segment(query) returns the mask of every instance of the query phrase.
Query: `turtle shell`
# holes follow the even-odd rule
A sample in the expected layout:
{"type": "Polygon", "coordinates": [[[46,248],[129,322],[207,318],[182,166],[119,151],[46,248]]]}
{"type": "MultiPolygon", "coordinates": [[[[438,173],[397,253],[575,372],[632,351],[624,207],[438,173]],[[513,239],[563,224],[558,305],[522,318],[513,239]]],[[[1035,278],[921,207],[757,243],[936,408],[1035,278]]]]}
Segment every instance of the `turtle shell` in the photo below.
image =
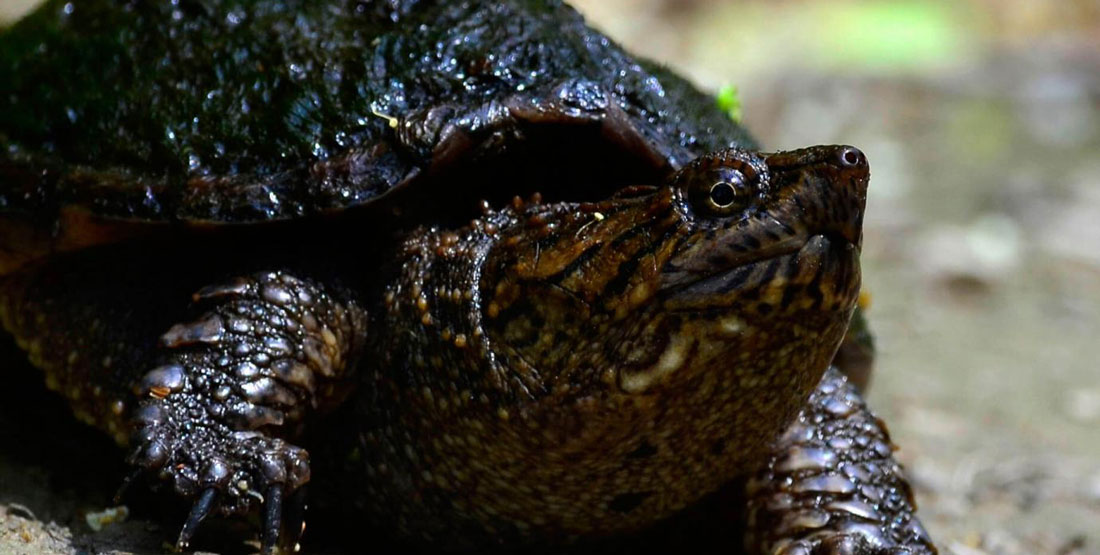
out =
{"type": "Polygon", "coordinates": [[[531,192],[605,196],[630,181],[656,180],[702,152],[733,145],[751,146],[750,137],[716,108],[713,100],[670,72],[626,54],[608,38],[586,27],[577,12],[555,0],[512,0],[500,2],[183,0],[172,2],[94,0],[78,3],[51,1],[0,35],[0,209],[0,274],[47,254],[162,232],[310,218],[371,204],[407,189],[408,204],[450,211],[453,202],[423,202],[422,190],[436,191],[434,198],[469,200],[531,192]]]}

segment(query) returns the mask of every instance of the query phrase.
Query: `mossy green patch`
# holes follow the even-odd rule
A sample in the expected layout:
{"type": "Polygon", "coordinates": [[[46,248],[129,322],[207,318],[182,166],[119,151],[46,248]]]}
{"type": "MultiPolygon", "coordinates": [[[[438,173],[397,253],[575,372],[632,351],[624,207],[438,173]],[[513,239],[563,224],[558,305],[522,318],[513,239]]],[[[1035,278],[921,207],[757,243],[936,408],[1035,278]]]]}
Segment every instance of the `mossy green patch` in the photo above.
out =
{"type": "Polygon", "coordinates": [[[720,88],[716,97],[717,107],[724,113],[734,122],[739,123],[742,121],[742,106],[738,88],[730,83],[720,88]]]}

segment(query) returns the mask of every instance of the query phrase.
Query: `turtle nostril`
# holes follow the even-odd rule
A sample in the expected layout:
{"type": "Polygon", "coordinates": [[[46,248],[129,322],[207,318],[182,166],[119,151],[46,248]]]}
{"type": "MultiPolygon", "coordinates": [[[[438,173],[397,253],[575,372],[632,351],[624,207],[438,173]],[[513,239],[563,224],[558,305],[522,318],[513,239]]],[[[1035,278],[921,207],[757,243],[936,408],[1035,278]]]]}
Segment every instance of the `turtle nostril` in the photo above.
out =
{"type": "Polygon", "coordinates": [[[858,149],[854,147],[845,147],[841,149],[839,158],[841,163],[846,166],[853,167],[859,166],[865,164],[866,160],[864,154],[858,149]]]}

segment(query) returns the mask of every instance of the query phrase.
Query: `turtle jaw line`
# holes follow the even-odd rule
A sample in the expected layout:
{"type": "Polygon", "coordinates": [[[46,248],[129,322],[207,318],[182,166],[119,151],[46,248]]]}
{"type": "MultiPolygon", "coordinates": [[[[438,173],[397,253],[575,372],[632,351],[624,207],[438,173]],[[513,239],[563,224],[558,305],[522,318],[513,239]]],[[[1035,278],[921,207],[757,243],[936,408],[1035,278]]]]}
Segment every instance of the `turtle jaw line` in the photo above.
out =
{"type": "Polygon", "coordinates": [[[665,288],[660,295],[663,310],[684,314],[709,313],[734,309],[739,313],[757,313],[756,306],[770,305],[784,311],[809,309],[815,312],[848,313],[855,303],[860,281],[859,249],[853,242],[825,233],[817,233],[804,238],[791,238],[756,252],[720,269],[695,275],[690,281],[665,288]],[[792,298],[787,291],[796,292],[792,298]]]}
{"type": "Polygon", "coordinates": [[[859,244],[838,233],[822,232],[806,233],[780,240],[731,258],[721,265],[710,271],[689,273],[680,271],[667,272],[662,278],[661,288],[668,295],[674,295],[703,281],[717,279],[741,271],[750,266],[793,255],[803,259],[814,257],[819,265],[825,257],[836,253],[853,251],[857,261],[861,250],[859,244]]]}

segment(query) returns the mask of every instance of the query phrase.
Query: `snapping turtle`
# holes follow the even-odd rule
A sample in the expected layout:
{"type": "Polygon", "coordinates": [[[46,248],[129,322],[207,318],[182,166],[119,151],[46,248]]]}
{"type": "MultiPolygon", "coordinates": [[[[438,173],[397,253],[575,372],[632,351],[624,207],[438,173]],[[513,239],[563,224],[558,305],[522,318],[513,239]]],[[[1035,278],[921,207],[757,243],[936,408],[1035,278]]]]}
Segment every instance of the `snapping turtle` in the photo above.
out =
{"type": "Polygon", "coordinates": [[[766,154],[700,91],[667,70],[629,56],[557,0],[324,2],[224,0],[122,3],[103,1],[49,3],[0,35],[0,311],[4,326],[79,417],[129,447],[136,480],[167,485],[194,503],[177,542],[183,549],[207,515],[261,513],[263,549],[294,545],[302,530],[307,490],[406,548],[469,549],[596,545],[668,526],[669,516],[694,510],[692,520],[711,519],[727,551],[873,553],[933,552],[884,430],[831,362],[857,304],[862,215],[869,172],[861,151],[844,145],[766,154]]]}

